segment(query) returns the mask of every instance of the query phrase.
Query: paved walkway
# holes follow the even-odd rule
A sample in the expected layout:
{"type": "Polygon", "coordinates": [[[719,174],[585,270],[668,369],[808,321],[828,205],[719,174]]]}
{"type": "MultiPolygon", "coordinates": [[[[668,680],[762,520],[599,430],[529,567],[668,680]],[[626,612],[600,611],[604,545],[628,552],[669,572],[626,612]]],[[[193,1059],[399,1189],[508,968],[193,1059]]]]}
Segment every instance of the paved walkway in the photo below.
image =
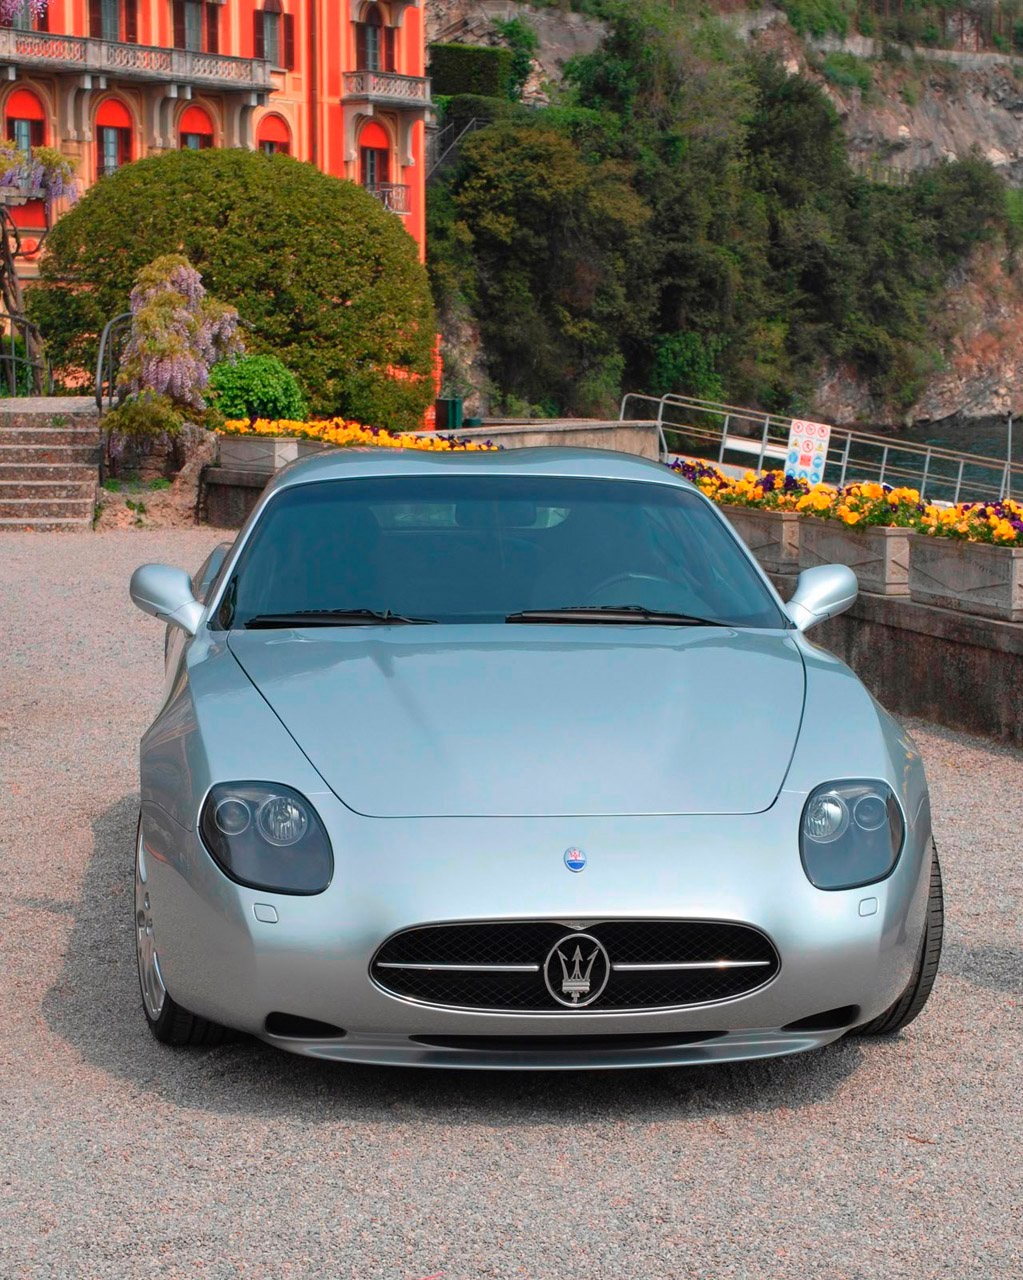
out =
{"type": "Polygon", "coordinates": [[[485,1280],[867,1280],[1012,1280],[1021,1276],[1021,1071],[1023,754],[921,725],[913,726],[928,763],[948,892],[948,942],[943,972],[926,1014],[893,1042],[846,1041],[804,1058],[730,1067],[568,1076],[500,1076],[336,1067],[288,1057],[253,1041],[205,1052],[172,1051],[151,1041],[139,1011],[131,923],[137,739],[153,713],[160,681],[162,631],[127,603],[127,579],[135,564],[157,558],[194,568],[217,537],[212,531],[125,531],[80,538],[9,534],[0,541],[0,1278],[199,1278],[267,1280],[485,1280]]]}

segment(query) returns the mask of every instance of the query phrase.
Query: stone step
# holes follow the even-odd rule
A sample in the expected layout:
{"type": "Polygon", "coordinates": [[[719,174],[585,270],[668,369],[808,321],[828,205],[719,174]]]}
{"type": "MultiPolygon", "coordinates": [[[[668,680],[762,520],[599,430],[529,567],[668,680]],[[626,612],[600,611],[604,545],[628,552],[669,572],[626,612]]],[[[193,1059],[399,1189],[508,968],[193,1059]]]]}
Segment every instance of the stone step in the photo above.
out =
{"type": "Polygon", "coordinates": [[[80,427],[75,425],[64,427],[54,427],[41,425],[25,426],[11,426],[0,421],[0,445],[44,445],[48,446],[61,445],[87,446],[96,449],[100,442],[100,434],[95,426],[80,427]]]}
{"type": "Polygon", "coordinates": [[[74,518],[91,519],[94,512],[95,500],[91,498],[59,499],[33,498],[12,499],[6,500],[0,497],[0,518],[23,518],[31,520],[58,518],[74,518]]]}
{"type": "Polygon", "coordinates": [[[9,444],[0,442],[0,465],[16,463],[47,464],[58,464],[75,463],[86,464],[99,461],[99,447],[97,442],[70,445],[66,444],[53,445],[43,444],[9,444]]]}
{"type": "Polygon", "coordinates": [[[0,533],[9,532],[78,532],[91,527],[92,517],[90,512],[89,518],[36,519],[0,518],[0,533]]]}
{"type": "Polygon", "coordinates": [[[61,481],[75,481],[83,483],[90,479],[95,480],[98,474],[95,467],[74,463],[36,463],[32,464],[9,462],[0,459],[0,482],[7,481],[11,482],[42,481],[50,482],[61,481]]]}
{"type": "Polygon", "coordinates": [[[14,480],[0,480],[0,502],[23,498],[28,499],[85,499],[94,500],[97,487],[97,478],[91,468],[89,478],[80,480],[38,480],[34,479],[14,480]]]}

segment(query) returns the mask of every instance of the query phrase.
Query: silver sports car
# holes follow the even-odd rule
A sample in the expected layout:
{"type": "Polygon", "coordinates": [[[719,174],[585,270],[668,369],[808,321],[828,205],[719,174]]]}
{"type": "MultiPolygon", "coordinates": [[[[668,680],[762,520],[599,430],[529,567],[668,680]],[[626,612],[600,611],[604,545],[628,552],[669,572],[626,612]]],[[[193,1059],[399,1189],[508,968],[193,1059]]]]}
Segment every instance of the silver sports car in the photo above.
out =
{"type": "Polygon", "coordinates": [[[942,896],[924,773],[915,745],[842,663],[804,638],[810,626],[851,606],[858,587],[847,567],[808,569],[786,605],[719,511],[693,487],[652,461],[588,450],[539,449],[467,454],[340,450],[292,465],[275,478],[233,545],[218,548],[195,578],[168,566],[144,565],[130,583],[135,604],[169,624],[163,707],[142,742],[135,912],[143,1009],[156,1038],[172,1044],[212,1044],[232,1027],[294,1052],[326,1059],[445,1067],[582,1068],[703,1063],[783,1055],[825,1045],[852,1030],[890,1034],[918,1015],[934,982],[942,936],[942,896]]]}

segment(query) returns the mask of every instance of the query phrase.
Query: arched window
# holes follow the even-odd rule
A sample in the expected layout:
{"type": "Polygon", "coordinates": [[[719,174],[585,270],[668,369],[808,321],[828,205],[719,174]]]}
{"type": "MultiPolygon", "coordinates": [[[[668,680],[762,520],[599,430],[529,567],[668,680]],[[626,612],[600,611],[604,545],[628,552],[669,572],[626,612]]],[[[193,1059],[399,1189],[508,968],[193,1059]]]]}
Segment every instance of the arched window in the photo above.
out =
{"type": "Polygon", "coordinates": [[[291,154],[291,134],[287,124],[283,118],[275,114],[271,114],[264,117],[257,128],[257,147],[266,154],[291,154]]]}
{"type": "Polygon", "coordinates": [[[133,122],[129,111],[121,101],[112,98],[107,100],[100,106],[96,119],[97,177],[108,176],[133,160],[133,122]]]}
{"type": "Polygon", "coordinates": [[[198,150],[212,148],[214,144],[214,126],[208,113],[201,106],[191,105],[182,115],[179,126],[179,143],[181,149],[193,149],[198,150]]]}
{"type": "Polygon", "coordinates": [[[262,7],[254,12],[254,58],[268,60],[273,68],[293,70],[296,64],[295,17],[284,11],[283,0],[263,0],[262,7]]]}
{"type": "Polygon", "coordinates": [[[46,141],[45,114],[42,104],[35,93],[25,88],[18,88],[8,96],[5,111],[6,137],[15,141],[21,151],[28,152],[31,147],[43,145],[46,141]]]}
{"type": "Polygon", "coordinates": [[[379,123],[369,122],[362,130],[359,137],[360,161],[360,183],[369,190],[376,192],[380,187],[388,185],[391,180],[391,168],[390,159],[391,151],[390,140],[384,128],[379,123]]]}
{"type": "Polygon", "coordinates": [[[357,70],[392,72],[395,67],[395,28],[385,25],[378,5],[372,3],[365,11],[362,21],[356,24],[356,44],[357,70]]]}

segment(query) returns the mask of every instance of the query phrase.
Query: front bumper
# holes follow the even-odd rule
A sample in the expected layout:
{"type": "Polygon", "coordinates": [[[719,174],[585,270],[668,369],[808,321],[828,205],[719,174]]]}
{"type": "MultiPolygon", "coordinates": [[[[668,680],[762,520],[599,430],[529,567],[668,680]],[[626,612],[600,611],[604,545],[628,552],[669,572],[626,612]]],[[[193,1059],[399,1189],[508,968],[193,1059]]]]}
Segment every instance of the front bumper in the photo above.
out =
{"type": "Polygon", "coordinates": [[[803,796],[784,792],[768,813],[738,817],[654,817],[611,819],[364,819],[352,814],[327,793],[311,796],[332,837],[336,866],[332,885],[320,896],[301,898],[248,889],[227,880],[204,851],[195,832],[182,830],[154,805],[144,806],[143,829],[162,973],[173,998],[193,1011],[294,1052],[331,1060],[444,1067],[572,1069],[687,1064],[778,1056],[813,1049],[840,1037],[845,1026],[813,1031],[783,1030],[791,1024],[843,1006],[857,1006],[859,1023],[888,1008],[910,980],[923,929],[931,831],[910,825],[905,848],[894,873],[880,884],[843,892],[819,892],[804,877],[795,840],[803,796]],[[601,1012],[599,1007],[542,1013],[482,1012],[420,1004],[382,991],[370,978],[370,960],[387,936],[418,924],[478,920],[553,920],[579,929],[603,920],[624,919],[736,920],[766,932],[781,956],[780,972],[767,986],[747,996],[713,1004],[657,1011],[601,1012]],[[342,1027],[343,1038],[269,1036],[265,1020],[276,1012],[342,1027]],[[587,849],[586,872],[570,875],[561,860],[571,844],[587,849]],[[458,1037],[501,1037],[497,1046],[426,1043],[458,1037]],[[537,1037],[550,1037],[552,1049],[537,1046],[537,1037]],[[656,1045],[629,1037],[660,1037],[656,1045]],[[528,1036],[528,1048],[508,1042],[528,1036]],[[613,1044],[589,1038],[623,1037],[613,1044]]]}

